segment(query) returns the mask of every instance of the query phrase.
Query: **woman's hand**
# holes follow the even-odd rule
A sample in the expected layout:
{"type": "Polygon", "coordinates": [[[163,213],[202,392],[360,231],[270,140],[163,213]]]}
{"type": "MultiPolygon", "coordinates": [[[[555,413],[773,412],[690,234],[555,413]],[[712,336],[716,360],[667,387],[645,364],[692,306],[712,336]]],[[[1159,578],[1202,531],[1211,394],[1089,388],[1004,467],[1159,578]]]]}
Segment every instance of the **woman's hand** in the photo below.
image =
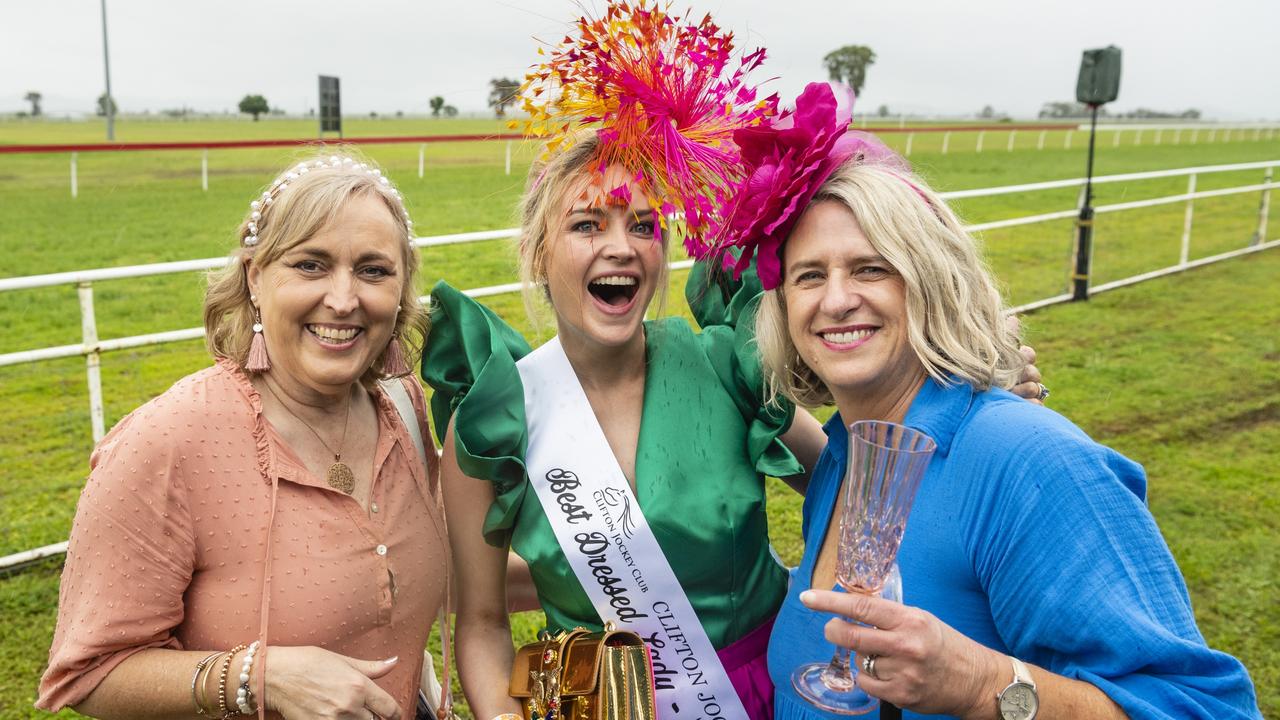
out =
{"type": "MultiPolygon", "coordinates": [[[[1010,388],[1010,392],[1030,402],[1043,405],[1047,392],[1042,384],[1042,375],[1035,365],[1036,353],[1032,347],[1025,345],[1021,345],[1019,351],[1027,363],[1014,386],[1010,388]]],[[[1021,331],[1019,318],[1015,315],[1009,315],[1006,320],[1009,331],[1016,337],[1020,336],[1021,331]]]]}
{"type": "Polygon", "coordinates": [[[1026,363],[1014,386],[1009,391],[1030,402],[1044,405],[1042,393],[1046,393],[1042,384],[1042,376],[1035,364],[1036,356],[1035,350],[1029,346],[1023,345],[1019,350],[1025,359],[1026,363]]]}
{"type": "Polygon", "coordinates": [[[851,661],[858,663],[857,685],[870,695],[918,713],[990,718],[996,711],[996,694],[1008,681],[1009,668],[1003,656],[966,637],[926,611],[880,598],[851,593],[810,590],[801,594],[800,599],[811,610],[834,613],[864,625],[833,618],[825,627],[827,640],[857,653],[851,661]],[[874,677],[860,669],[867,656],[875,656],[874,677]]]}
{"type": "Polygon", "coordinates": [[[351,720],[400,720],[402,715],[396,701],[372,681],[395,669],[397,658],[382,660],[359,660],[316,647],[283,647],[271,646],[267,654],[266,700],[269,709],[278,712],[289,720],[312,718],[351,720]]]}

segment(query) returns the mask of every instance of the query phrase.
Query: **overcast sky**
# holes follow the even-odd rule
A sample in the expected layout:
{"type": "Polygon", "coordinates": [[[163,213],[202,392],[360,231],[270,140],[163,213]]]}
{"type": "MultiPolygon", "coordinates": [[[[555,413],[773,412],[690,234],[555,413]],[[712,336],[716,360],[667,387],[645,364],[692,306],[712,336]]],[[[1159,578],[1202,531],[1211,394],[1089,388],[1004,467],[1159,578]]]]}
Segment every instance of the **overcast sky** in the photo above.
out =
{"type": "MultiPolygon", "coordinates": [[[[736,31],[740,48],[768,47],[770,59],[757,77],[778,77],[772,86],[789,102],[808,81],[825,79],[821,59],[826,52],[846,44],[868,44],[878,54],[857,109],[871,112],[883,104],[898,112],[927,115],[971,115],[986,105],[1018,117],[1033,117],[1044,101],[1072,100],[1081,49],[1116,44],[1125,51],[1120,97],[1113,110],[1202,108],[1207,118],[1227,120],[1280,119],[1279,0],[1079,0],[1048,2],[1021,0],[678,0],[673,8],[713,13],[720,25],[736,31]]],[[[535,57],[535,38],[557,41],[579,9],[573,0],[368,0],[361,2],[330,0],[107,0],[113,93],[123,113],[187,106],[212,111],[231,110],[245,93],[264,94],[272,104],[295,114],[316,106],[317,74],[340,75],[344,114],[426,113],[429,97],[438,94],[464,112],[484,110],[490,77],[521,77],[535,57]]],[[[47,114],[85,113],[105,87],[99,0],[0,0],[0,113],[26,109],[25,92],[41,91],[47,114]]],[[[581,0],[599,9],[601,0],[581,0]]]]}

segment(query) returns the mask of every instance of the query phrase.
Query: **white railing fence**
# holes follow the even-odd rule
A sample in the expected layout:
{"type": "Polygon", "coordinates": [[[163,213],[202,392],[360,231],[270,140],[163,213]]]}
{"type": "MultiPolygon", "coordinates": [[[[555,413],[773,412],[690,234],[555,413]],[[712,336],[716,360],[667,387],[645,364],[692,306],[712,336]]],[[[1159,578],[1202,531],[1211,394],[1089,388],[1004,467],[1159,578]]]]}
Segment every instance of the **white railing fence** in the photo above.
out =
{"type": "MultiPolygon", "coordinates": [[[[1178,177],[1187,177],[1186,193],[1094,207],[1096,215],[1100,215],[1185,202],[1184,224],[1180,240],[1180,258],[1177,264],[1091,287],[1091,295],[1246,254],[1280,246],[1280,239],[1267,240],[1267,222],[1270,206],[1270,191],[1280,185],[1273,179],[1279,160],[1112,175],[1092,179],[1095,185],[1178,177]],[[1256,229],[1244,247],[1194,260],[1189,259],[1195,200],[1257,192],[1261,194],[1256,229]],[[1196,191],[1199,176],[1261,169],[1263,182],[1218,189],[1196,191]]],[[[204,338],[203,326],[105,340],[99,339],[95,315],[93,283],[101,281],[210,270],[224,266],[229,260],[225,257],[0,279],[0,293],[63,285],[77,285],[81,313],[82,343],[42,348],[0,355],[0,367],[78,356],[85,356],[89,404],[89,416],[95,443],[105,435],[102,382],[99,369],[102,354],[131,348],[204,338]]],[[[953,200],[1080,187],[1083,201],[1084,177],[1063,180],[941,193],[944,199],[953,200]]],[[[515,238],[517,228],[417,238],[414,244],[423,248],[515,238]]],[[[1078,217],[1079,205],[1073,208],[976,224],[968,227],[972,233],[1078,217]]],[[[0,570],[30,563],[65,551],[65,542],[0,558],[0,570]]],[[[472,298],[519,292],[520,282],[464,290],[472,298]]],[[[1014,308],[1012,312],[1024,312],[1072,300],[1071,292],[1032,301],[1014,308]]],[[[673,270],[691,267],[691,259],[672,263],[673,270]]]]}
{"type": "MultiPolygon", "coordinates": [[[[1002,148],[1005,153],[1021,150],[1071,149],[1074,142],[1078,148],[1088,138],[1089,124],[1083,124],[1071,129],[1059,125],[1045,130],[1026,125],[1004,128],[995,125],[983,127],[947,129],[923,126],[908,128],[902,123],[898,128],[869,128],[871,132],[881,132],[884,141],[907,157],[922,150],[917,144],[917,134],[922,139],[942,134],[940,145],[926,142],[925,152],[949,153],[971,151],[982,153],[985,146],[1002,148]],[[894,140],[894,134],[906,136],[902,141],[894,140]],[[1049,136],[1061,133],[1061,142],[1049,136]],[[989,133],[995,142],[985,144],[989,133]]],[[[1280,123],[1125,124],[1115,123],[1098,125],[1096,141],[1100,147],[1109,141],[1112,148],[1124,145],[1199,144],[1272,141],[1276,138],[1280,123]]],[[[79,195],[79,153],[73,150],[69,154],[69,188],[72,199],[79,195]]],[[[209,148],[200,148],[201,190],[209,191],[209,148]]],[[[427,143],[418,143],[417,176],[423,179],[428,165],[427,143]]],[[[507,139],[502,162],[506,176],[512,174],[513,142],[507,139]]],[[[358,145],[360,138],[351,140],[358,145]]]]}

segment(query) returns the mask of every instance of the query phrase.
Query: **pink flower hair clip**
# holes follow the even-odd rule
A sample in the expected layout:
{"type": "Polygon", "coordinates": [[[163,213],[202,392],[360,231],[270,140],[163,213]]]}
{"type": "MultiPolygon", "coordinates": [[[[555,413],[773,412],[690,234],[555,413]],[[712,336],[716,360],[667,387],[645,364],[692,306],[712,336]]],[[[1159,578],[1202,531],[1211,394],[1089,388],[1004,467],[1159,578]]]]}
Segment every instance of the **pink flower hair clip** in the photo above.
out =
{"type": "Polygon", "coordinates": [[[849,87],[833,83],[810,83],[796,100],[795,108],[777,117],[773,122],[736,131],[734,137],[744,164],[744,178],[722,224],[717,229],[715,244],[695,254],[699,259],[718,255],[737,277],[749,266],[754,256],[761,284],[767,290],[778,286],[782,278],[778,251],[820,187],[841,164],[856,156],[859,162],[878,163],[905,175],[910,172],[907,162],[871,134],[850,129],[854,94],[849,87]],[[736,258],[728,252],[734,247],[741,249],[736,258]]]}

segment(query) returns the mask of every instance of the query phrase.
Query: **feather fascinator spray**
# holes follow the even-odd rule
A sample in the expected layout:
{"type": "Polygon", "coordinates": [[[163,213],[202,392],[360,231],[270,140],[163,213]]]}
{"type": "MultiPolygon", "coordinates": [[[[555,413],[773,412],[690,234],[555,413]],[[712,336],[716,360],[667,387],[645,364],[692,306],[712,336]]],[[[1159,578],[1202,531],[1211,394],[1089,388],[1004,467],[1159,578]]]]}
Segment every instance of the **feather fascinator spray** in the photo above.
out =
{"type": "MultiPolygon", "coordinates": [[[[741,185],[743,170],[733,133],[759,126],[776,113],[777,97],[758,98],[758,87],[748,82],[748,75],[765,61],[763,48],[735,58],[733,35],[720,29],[708,15],[695,22],[670,12],[670,6],[638,2],[610,2],[602,18],[580,17],[558,46],[538,52],[547,58],[529,72],[520,91],[523,109],[530,115],[522,124],[525,135],[546,140],[547,153],[559,151],[582,128],[596,128],[600,142],[596,166],[600,174],[612,164],[626,168],[661,218],[657,234],[677,223],[690,253],[703,254],[711,248],[706,239],[717,234],[723,210],[741,185]]],[[[607,201],[631,201],[626,185],[604,190],[607,201]]]]}

